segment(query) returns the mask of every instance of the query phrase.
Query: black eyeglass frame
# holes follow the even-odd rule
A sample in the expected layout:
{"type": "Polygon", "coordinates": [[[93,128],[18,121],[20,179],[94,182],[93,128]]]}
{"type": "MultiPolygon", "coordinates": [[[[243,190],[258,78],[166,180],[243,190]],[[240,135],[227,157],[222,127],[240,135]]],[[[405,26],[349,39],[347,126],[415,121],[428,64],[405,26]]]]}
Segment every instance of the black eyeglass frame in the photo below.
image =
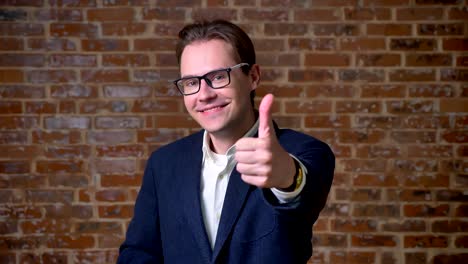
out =
{"type": "Polygon", "coordinates": [[[199,92],[201,87],[201,80],[203,79],[211,89],[220,89],[225,87],[229,85],[231,81],[231,79],[230,72],[234,69],[246,66],[251,66],[247,63],[240,63],[238,64],[227,68],[214,70],[207,73],[202,76],[192,76],[180,78],[173,81],[173,83],[181,94],[185,96],[195,94],[199,92]],[[218,72],[221,71],[226,71],[228,76],[228,82],[227,84],[220,87],[213,87],[211,80],[208,79],[207,76],[214,73],[214,72],[218,72]],[[198,88],[195,92],[189,93],[184,93],[182,89],[176,84],[182,80],[192,79],[194,78],[198,79],[198,88]]]}

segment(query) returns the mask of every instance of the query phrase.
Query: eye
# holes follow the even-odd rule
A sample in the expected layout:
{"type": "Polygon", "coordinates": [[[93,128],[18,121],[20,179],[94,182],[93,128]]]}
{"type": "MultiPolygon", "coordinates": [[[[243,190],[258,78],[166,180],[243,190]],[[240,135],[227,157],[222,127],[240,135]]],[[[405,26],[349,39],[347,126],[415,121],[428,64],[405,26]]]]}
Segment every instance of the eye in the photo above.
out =
{"type": "Polygon", "coordinates": [[[214,72],[211,76],[210,74],[209,79],[213,82],[217,82],[225,80],[227,77],[224,71],[219,71],[221,72],[214,72]]]}
{"type": "Polygon", "coordinates": [[[183,85],[185,87],[189,87],[198,86],[198,80],[194,78],[192,79],[190,79],[184,80],[183,85]]]}

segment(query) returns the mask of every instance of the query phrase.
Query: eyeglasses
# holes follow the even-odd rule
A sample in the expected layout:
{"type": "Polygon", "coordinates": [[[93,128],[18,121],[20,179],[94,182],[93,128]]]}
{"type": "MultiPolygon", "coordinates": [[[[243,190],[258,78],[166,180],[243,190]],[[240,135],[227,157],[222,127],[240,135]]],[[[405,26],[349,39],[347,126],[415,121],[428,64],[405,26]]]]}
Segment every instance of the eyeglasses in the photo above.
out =
{"type": "Polygon", "coordinates": [[[193,76],[181,78],[174,81],[173,82],[183,96],[194,94],[199,92],[202,78],[210,87],[214,89],[218,89],[223,88],[230,84],[230,72],[234,69],[250,65],[247,63],[241,63],[234,66],[227,68],[216,70],[209,72],[202,76],[193,76]]]}

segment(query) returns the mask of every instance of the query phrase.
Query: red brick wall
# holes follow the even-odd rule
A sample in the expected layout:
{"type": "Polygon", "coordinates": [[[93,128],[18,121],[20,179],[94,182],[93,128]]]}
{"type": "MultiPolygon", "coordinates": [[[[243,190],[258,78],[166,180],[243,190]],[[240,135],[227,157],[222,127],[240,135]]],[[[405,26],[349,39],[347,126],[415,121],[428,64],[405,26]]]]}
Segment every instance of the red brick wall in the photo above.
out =
{"type": "Polygon", "coordinates": [[[461,263],[468,258],[468,160],[468,46],[467,1],[461,0],[290,0],[197,0],[158,1],[146,0],[1,0],[0,8],[0,263],[76,263],[101,263],[114,262],[132,212],[146,158],[157,147],[188,134],[198,127],[185,113],[180,95],[166,82],[178,75],[174,51],[175,35],[184,23],[203,17],[222,17],[240,23],[254,39],[264,76],[258,97],[272,91],[277,96],[275,116],[279,123],[318,137],[331,145],[337,157],[336,176],[328,204],[315,226],[313,263],[461,263]]]}

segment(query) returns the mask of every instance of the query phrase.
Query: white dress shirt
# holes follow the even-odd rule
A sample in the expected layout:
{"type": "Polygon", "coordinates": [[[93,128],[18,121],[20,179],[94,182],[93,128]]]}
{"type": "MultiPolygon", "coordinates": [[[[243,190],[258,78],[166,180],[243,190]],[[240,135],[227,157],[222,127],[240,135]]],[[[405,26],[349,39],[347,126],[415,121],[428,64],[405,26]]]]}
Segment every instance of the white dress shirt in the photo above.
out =
{"type": "MultiPolygon", "coordinates": [[[[210,244],[213,250],[220,220],[225,196],[231,172],[232,172],[237,163],[234,156],[235,152],[235,145],[229,148],[224,155],[215,153],[210,148],[210,139],[206,131],[205,130],[202,149],[203,153],[203,159],[201,177],[201,191],[202,197],[201,206],[204,223],[210,244]]],[[[291,155],[300,165],[304,174],[301,184],[297,189],[292,192],[284,192],[272,187],[271,190],[281,204],[293,201],[297,197],[304,187],[306,178],[305,175],[307,172],[305,167],[298,159],[291,155]]],[[[258,127],[258,120],[253,126],[243,137],[251,137],[257,133],[258,127]]]]}

